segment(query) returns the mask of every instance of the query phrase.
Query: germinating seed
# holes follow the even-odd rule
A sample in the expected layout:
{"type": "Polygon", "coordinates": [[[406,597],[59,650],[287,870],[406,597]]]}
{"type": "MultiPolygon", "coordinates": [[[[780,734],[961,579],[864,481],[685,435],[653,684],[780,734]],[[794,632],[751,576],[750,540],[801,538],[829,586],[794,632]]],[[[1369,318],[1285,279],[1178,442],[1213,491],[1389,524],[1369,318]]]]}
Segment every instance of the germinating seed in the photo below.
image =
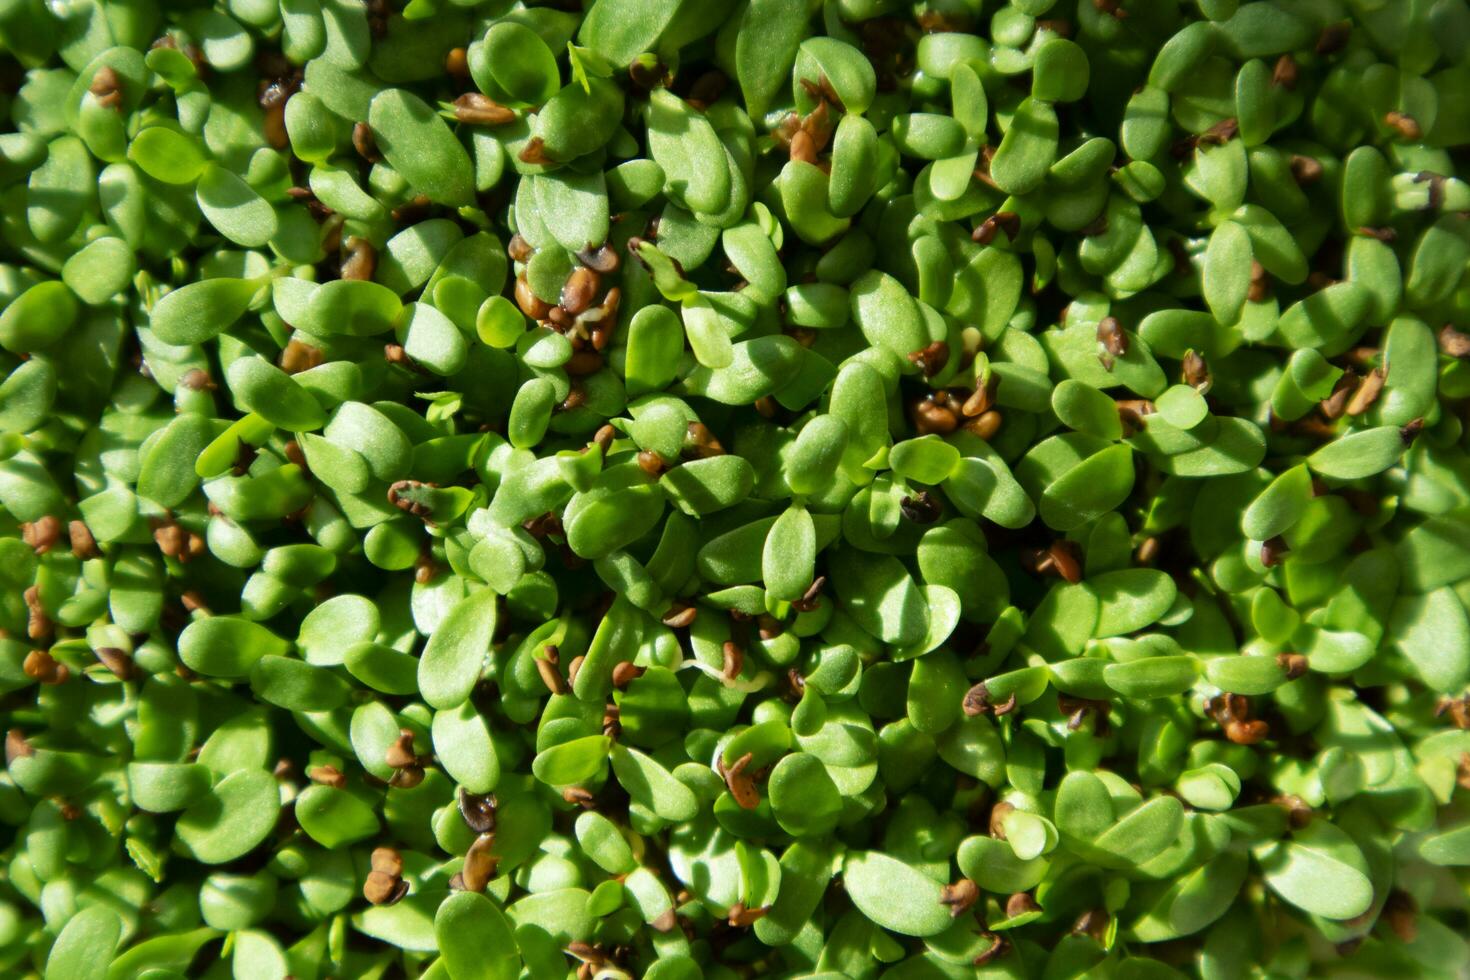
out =
{"type": "Polygon", "coordinates": [[[922,0],[254,0],[193,4],[0,4],[0,366],[0,713],[7,767],[0,779],[0,971],[55,980],[176,976],[598,978],[1463,976],[1470,963],[1470,475],[1470,189],[1456,171],[1470,142],[1470,4],[1465,0],[922,0]]]}

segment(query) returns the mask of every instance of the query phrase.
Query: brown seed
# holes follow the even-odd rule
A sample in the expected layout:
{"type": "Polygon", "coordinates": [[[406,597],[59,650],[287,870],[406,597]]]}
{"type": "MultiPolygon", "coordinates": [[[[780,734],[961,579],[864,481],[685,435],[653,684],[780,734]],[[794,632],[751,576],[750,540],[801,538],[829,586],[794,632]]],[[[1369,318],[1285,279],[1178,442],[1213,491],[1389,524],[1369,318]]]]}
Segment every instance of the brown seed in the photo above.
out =
{"type": "Polygon", "coordinates": [[[725,641],[722,647],[722,675],[727,679],[734,680],[742,672],[744,661],[744,652],[734,641],[725,641]]]}
{"type": "Polygon", "coordinates": [[[362,159],[369,163],[377,163],[383,158],[377,147],[374,133],[366,122],[360,121],[354,124],[351,134],[351,141],[355,150],[362,159]]]}
{"type": "Polygon", "coordinates": [[[751,775],[745,771],[753,759],[753,753],[747,752],[724,771],[725,782],[732,796],[742,809],[751,810],[759,806],[760,799],[751,775]]]}
{"type": "Polygon", "coordinates": [[[665,471],[666,465],[659,455],[649,450],[641,450],[637,456],[637,464],[642,471],[650,477],[657,478],[665,471]]]}
{"type": "Polygon", "coordinates": [[[494,794],[472,794],[461,787],[458,799],[458,810],[466,826],[475,833],[482,834],[492,832],[496,826],[496,813],[498,802],[494,794]]]}
{"type": "Polygon", "coordinates": [[[555,665],[542,658],[535,658],[535,663],[538,674],[543,684],[552,695],[561,695],[565,693],[566,687],[565,681],[555,665]]]}
{"type": "Polygon", "coordinates": [[[25,657],[22,665],[24,674],[44,685],[57,685],[69,680],[70,672],[66,665],[59,662],[47,651],[33,648],[25,657]]]}
{"type": "Polygon", "coordinates": [[[1125,356],[1129,350],[1128,338],[1117,317],[1107,316],[1100,321],[1096,329],[1096,339],[1106,353],[1113,357],[1125,356]]]}
{"type": "Polygon", "coordinates": [[[617,431],[611,424],[605,424],[596,431],[593,438],[593,445],[597,446],[604,458],[617,437],[617,431]]]}
{"type": "Polygon", "coordinates": [[[470,75],[467,59],[467,50],[463,47],[455,47],[446,54],[444,62],[444,67],[446,74],[461,80],[467,79],[470,75]]]}
{"type": "Polygon", "coordinates": [[[462,869],[463,880],[466,890],[476,892],[483,892],[495,874],[500,858],[493,853],[495,838],[493,833],[480,835],[471,845],[465,857],[462,869]]]}
{"type": "Polygon", "coordinates": [[[770,613],[763,613],[757,619],[759,638],[763,641],[769,641],[783,634],[785,630],[784,624],[770,613]]]}
{"type": "Polygon", "coordinates": [[[1008,919],[1013,918],[1036,911],[1040,911],[1040,907],[1029,892],[1018,892],[1009,896],[1006,903],[1005,912],[1008,919]]]}
{"type": "Polygon", "coordinates": [[[422,766],[415,764],[395,770],[389,781],[389,786],[396,788],[411,789],[421,784],[426,776],[426,772],[422,766]]]}
{"type": "Polygon", "coordinates": [[[1445,697],[1441,698],[1435,709],[1435,716],[1438,717],[1447,715],[1453,724],[1461,730],[1470,730],[1470,694],[1456,699],[1445,697]]]}
{"type": "Polygon", "coordinates": [[[1094,908],[1085,911],[1076,919],[1071,930],[1073,935],[1090,937],[1100,944],[1105,944],[1110,921],[1110,917],[1106,910],[1099,908],[1094,908]]]}
{"type": "Polygon", "coordinates": [[[344,280],[359,281],[372,281],[376,268],[376,250],[368,240],[359,236],[349,236],[344,243],[346,254],[340,266],[340,278],[344,280]]]}
{"type": "Polygon", "coordinates": [[[1208,128],[1204,133],[1200,134],[1197,141],[1199,145],[1223,145],[1238,135],[1239,127],[1238,120],[1234,118],[1228,118],[1208,128]]]}
{"type": "Polygon", "coordinates": [[[554,162],[545,154],[544,140],[540,137],[531,137],[518,155],[518,159],[527,164],[538,165],[554,162]]]}
{"type": "Polygon", "coordinates": [[[922,436],[933,433],[947,435],[955,431],[959,426],[959,419],[954,411],[937,403],[931,395],[917,402],[912,409],[913,421],[917,434],[922,436]]]}
{"type": "Polygon", "coordinates": [[[561,305],[568,315],[576,317],[589,308],[600,288],[600,275],[593,269],[580,265],[570,274],[563,287],[561,294],[561,305]]]}
{"type": "Polygon", "coordinates": [[[1312,808],[1299,796],[1292,794],[1283,794],[1272,798],[1270,802],[1287,810],[1290,824],[1293,829],[1301,829],[1309,825],[1314,815],[1312,808]]]}
{"type": "Polygon", "coordinates": [[[283,349],[278,362],[282,370],[288,374],[295,374],[318,366],[324,361],[323,351],[293,338],[283,349]]]}
{"type": "Polygon", "coordinates": [[[1156,536],[1150,536],[1141,543],[1136,553],[1136,561],[1141,565],[1150,565],[1157,559],[1161,546],[1160,538],[1156,536]]]}
{"type": "Polygon", "coordinates": [[[535,250],[521,234],[517,233],[512,236],[507,245],[507,253],[512,260],[518,263],[527,263],[535,255],[535,250]]]}
{"type": "MultiPolygon", "coordinates": [[[[262,103],[263,113],[262,131],[269,145],[278,150],[284,150],[288,148],[290,142],[285,123],[285,108],[286,100],[284,96],[277,101],[262,103]]],[[[273,85],[272,90],[277,86],[273,85]]]]}
{"type": "Polygon", "coordinates": [[[393,768],[400,768],[416,764],[418,760],[417,754],[414,750],[414,733],[408,729],[400,729],[399,737],[386,749],[384,760],[386,764],[393,768]]]}
{"type": "Polygon", "coordinates": [[[596,373],[604,367],[605,361],[603,355],[593,350],[582,350],[574,353],[564,366],[568,375],[575,377],[585,377],[596,373]]]}
{"type": "MultiPolygon", "coordinates": [[[[1346,412],[1347,406],[1357,386],[1358,376],[1348,369],[1335,383],[1333,393],[1319,403],[1319,411],[1326,420],[1333,421],[1342,417],[1346,412]]],[[[1281,429],[1285,429],[1284,422],[1281,429]]]]}
{"type": "Polygon", "coordinates": [[[625,689],[632,681],[645,674],[645,668],[637,665],[630,661],[620,661],[614,668],[611,675],[613,686],[618,689],[625,689]]]}
{"type": "Polygon", "coordinates": [[[381,846],[372,850],[370,858],[370,869],[394,877],[400,876],[403,871],[403,860],[401,854],[392,847],[381,846]]]}
{"type": "Polygon", "coordinates": [[[1248,302],[1262,302],[1271,296],[1271,283],[1264,267],[1257,261],[1253,259],[1251,267],[1251,277],[1247,295],[1248,302]]]}
{"type": "Polygon", "coordinates": [[[1345,407],[1346,413],[1351,416],[1364,415],[1377,399],[1382,391],[1386,382],[1386,372],[1380,368],[1375,368],[1362,378],[1345,407]]]}
{"type": "Polygon", "coordinates": [[[387,492],[387,500],[396,508],[410,514],[426,519],[433,514],[433,508],[422,500],[408,494],[415,491],[436,488],[437,483],[412,480],[399,480],[391,484],[387,492]]]}
{"type": "Polygon", "coordinates": [[[964,696],[962,702],[962,709],[965,716],[974,717],[986,713],[991,707],[988,687],[983,681],[971,687],[964,696]]]}
{"type": "Polygon", "coordinates": [[[374,870],[367,875],[363,887],[364,898],[373,906],[390,906],[401,900],[408,893],[408,884],[401,877],[374,870]]]}
{"type": "Polygon", "coordinates": [[[582,265],[600,274],[610,274],[617,271],[621,264],[620,253],[607,242],[598,247],[585,249],[576,253],[577,258],[582,265]]]}
{"type": "MultiPolygon", "coordinates": [[[[557,662],[554,656],[533,658],[539,676],[543,684],[552,695],[560,695],[566,693],[566,683],[558,669],[557,662]]],[[[548,647],[547,650],[554,650],[554,647],[548,647]]]]}
{"type": "Polygon", "coordinates": [[[1403,943],[1412,943],[1418,936],[1417,926],[1418,904],[1411,895],[1403,890],[1395,889],[1389,893],[1382,914],[1383,919],[1388,923],[1391,930],[1403,943]]]}
{"type": "Polygon", "coordinates": [[[956,882],[943,887],[939,903],[948,907],[952,918],[957,918],[974,905],[979,896],[979,888],[973,880],[967,878],[963,878],[956,882]]]}
{"type": "Polygon", "coordinates": [[[218,386],[204,369],[195,368],[188,371],[179,380],[180,387],[193,391],[211,390],[217,390],[218,386]]]}
{"type": "Polygon", "coordinates": [[[991,946],[984,952],[974,958],[972,964],[977,967],[984,966],[1006,954],[1010,948],[1009,940],[997,933],[987,932],[981,934],[991,940],[991,946]]]}
{"type": "Polygon", "coordinates": [[[789,148],[789,159],[794,162],[801,162],[816,165],[818,158],[816,141],[811,134],[804,129],[797,129],[792,135],[789,148]]]}
{"type": "Polygon", "coordinates": [[[28,610],[27,631],[28,638],[39,641],[44,639],[52,633],[53,625],[39,597],[39,590],[37,585],[32,585],[23,590],[23,600],[28,610]]]}
{"type": "Polygon", "coordinates": [[[345,788],[347,784],[347,780],[344,774],[334,766],[328,765],[311,766],[307,771],[307,777],[311,782],[340,789],[345,788]]]}
{"type": "Polygon", "coordinates": [[[183,556],[187,554],[188,547],[186,530],[169,520],[168,522],[161,523],[153,530],[153,537],[158,548],[166,556],[186,560],[183,556]]]}
{"type": "Polygon", "coordinates": [[[1418,142],[1422,137],[1423,133],[1420,124],[1412,117],[1407,114],[1397,110],[1392,110],[1385,115],[1384,120],[1385,125],[1394,130],[1405,140],[1411,142],[1418,142]]]}
{"type": "Polygon", "coordinates": [[[936,498],[927,490],[920,490],[914,494],[906,496],[900,502],[901,512],[906,519],[916,524],[925,525],[931,524],[938,520],[942,513],[942,506],[936,498]]]}
{"type": "Polygon", "coordinates": [[[989,216],[977,226],[972,234],[972,241],[982,245],[990,245],[1000,232],[1004,232],[1008,241],[1014,242],[1021,232],[1021,217],[1014,212],[1002,211],[989,216]]]}
{"type": "Polygon", "coordinates": [[[1303,187],[1317,183],[1322,177],[1324,172],[1324,166],[1314,157],[1298,154],[1294,154],[1290,157],[1289,168],[1296,182],[1303,187]]]}
{"type": "Polygon", "coordinates": [[[599,946],[595,946],[582,941],[576,941],[569,943],[564,950],[575,958],[584,962],[600,965],[606,962],[607,958],[606,954],[599,946]]]}
{"type": "Polygon", "coordinates": [[[1280,56],[1274,66],[1271,84],[1291,90],[1296,87],[1299,76],[1299,68],[1297,63],[1289,52],[1280,56]]]}
{"type": "Polygon", "coordinates": [[[699,614],[697,606],[675,602],[671,607],[669,611],[665,613],[661,620],[663,624],[673,629],[681,629],[690,627],[699,614]]]}
{"type": "Polygon", "coordinates": [[[994,385],[987,383],[977,388],[962,404],[961,413],[967,418],[973,418],[982,415],[994,406],[994,385]]]}
{"type": "Polygon", "coordinates": [[[1269,735],[1269,728],[1266,722],[1259,720],[1242,721],[1232,720],[1225,724],[1225,733],[1228,740],[1235,744],[1252,745],[1259,743],[1269,735]]]}
{"type": "Polygon", "coordinates": [[[514,291],[516,301],[519,307],[524,314],[534,320],[541,321],[547,318],[552,308],[550,304],[536,296],[525,276],[521,275],[517,278],[514,291]]]}
{"type": "Polygon", "coordinates": [[[670,907],[666,909],[648,923],[657,932],[666,933],[673,931],[680,924],[674,908],[670,907]]]}
{"type": "Polygon", "coordinates": [[[1015,810],[1015,806],[1009,802],[1001,801],[994,804],[991,810],[988,825],[988,830],[991,837],[1003,841],[1008,840],[1004,828],[1004,819],[1015,810]]]}
{"type": "Polygon", "coordinates": [[[801,122],[800,131],[809,134],[813,140],[816,151],[820,152],[826,148],[831,138],[834,128],[828,101],[822,99],[816,106],[801,122]]]}
{"type": "Polygon", "coordinates": [[[691,455],[695,458],[706,458],[723,455],[725,451],[722,445],[703,422],[689,422],[686,428],[685,445],[685,455],[691,455]]]}
{"type": "Polygon", "coordinates": [[[765,916],[769,912],[769,907],[747,908],[742,902],[738,902],[730,908],[727,919],[729,925],[736,928],[748,928],[765,916]]]}
{"type": "Polygon", "coordinates": [[[1068,729],[1072,731],[1080,730],[1087,717],[1091,715],[1094,719],[1094,733],[1100,736],[1105,735],[1109,727],[1108,717],[1110,706],[1106,701],[1099,701],[1067,695],[1059,694],[1057,700],[1059,711],[1068,717],[1068,729]]]}
{"type": "Polygon", "coordinates": [[[1447,323],[1438,334],[1438,342],[1440,350],[1448,356],[1460,359],[1470,356],[1470,335],[1459,330],[1447,323]]]}
{"type": "Polygon", "coordinates": [[[1309,667],[1307,658],[1303,654],[1283,652],[1277,655],[1276,662],[1286,676],[1288,681],[1299,679],[1307,673],[1309,667]]]}
{"type": "Polygon", "coordinates": [[[113,647],[99,647],[94,651],[97,658],[117,679],[127,681],[135,675],[135,666],[131,655],[119,648],[113,647]]]}
{"type": "Polygon", "coordinates": [[[1076,544],[1068,540],[1061,539],[1054,542],[1048,550],[1047,555],[1052,561],[1055,570],[1067,583],[1076,584],[1082,581],[1083,571],[1076,544]]]}
{"type": "Polygon", "coordinates": [[[802,597],[792,603],[792,609],[799,613],[810,612],[820,607],[820,596],[826,584],[825,576],[818,575],[802,597]]]}
{"type": "Polygon", "coordinates": [[[21,730],[17,728],[8,729],[5,742],[6,765],[10,765],[18,758],[26,758],[34,755],[35,751],[21,730]]]}
{"type": "Polygon", "coordinates": [[[779,407],[777,402],[770,396],[764,396],[755,401],[751,406],[758,414],[767,419],[771,419],[775,417],[778,412],[779,407]]]}
{"type": "Polygon", "coordinates": [[[1185,353],[1181,363],[1181,379],[1183,383],[1195,388],[1203,393],[1211,386],[1211,375],[1205,358],[1194,350],[1190,350],[1185,353]]]}
{"type": "Polygon", "coordinates": [[[76,558],[85,560],[98,557],[100,552],[95,539],[83,520],[71,520],[68,525],[68,533],[71,551],[76,558]]]}
{"type": "Polygon", "coordinates": [[[62,528],[60,519],[50,514],[44,515],[33,522],[23,522],[20,526],[23,542],[33,550],[36,555],[43,555],[50,551],[60,539],[62,528]]]}
{"type": "Polygon", "coordinates": [[[1425,422],[1422,417],[1413,420],[1400,428],[1399,433],[1401,440],[1406,446],[1411,444],[1419,435],[1423,430],[1425,422]]]}
{"type": "Polygon", "coordinates": [[[965,430],[983,440],[989,441],[997,434],[1003,421],[1003,415],[998,410],[990,410],[985,412],[978,417],[966,423],[965,430]]]}
{"type": "Polygon", "coordinates": [[[562,792],[562,797],[566,802],[580,806],[585,809],[594,809],[595,799],[589,791],[581,787],[567,787],[562,792]]]}
{"type": "Polygon", "coordinates": [[[620,709],[618,705],[611,703],[604,705],[604,712],[602,720],[602,732],[605,737],[615,739],[621,734],[620,715],[620,709]]]}
{"type": "Polygon", "coordinates": [[[102,107],[120,111],[122,106],[121,79],[115,69],[110,66],[104,65],[96,71],[90,84],[88,90],[102,107]]]}
{"type": "Polygon", "coordinates": [[[456,122],[470,125],[501,126],[514,122],[517,118],[515,112],[479,92],[467,92],[457,97],[453,103],[456,122]]]}
{"type": "Polygon", "coordinates": [[[934,341],[923,348],[909,353],[907,359],[920,368],[925,377],[932,377],[941,372],[948,363],[950,352],[948,344],[943,341],[934,341]]]}
{"type": "Polygon", "coordinates": [[[575,684],[576,679],[581,668],[585,661],[585,656],[577,656],[568,664],[567,675],[568,683],[575,684]]]}
{"type": "Polygon", "coordinates": [[[1263,566],[1267,568],[1275,567],[1280,564],[1289,548],[1284,539],[1278,535],[1262,543],[1260,558],[1263,566]]]}
{"type": "Polygon", "coordinates": [[[572,411],[583,406],[587,400],[587,392],[585,386],[579,381],[574,380],[570,384],[567,397],[557,405],[556,410],[560,412],[572,411]]]}

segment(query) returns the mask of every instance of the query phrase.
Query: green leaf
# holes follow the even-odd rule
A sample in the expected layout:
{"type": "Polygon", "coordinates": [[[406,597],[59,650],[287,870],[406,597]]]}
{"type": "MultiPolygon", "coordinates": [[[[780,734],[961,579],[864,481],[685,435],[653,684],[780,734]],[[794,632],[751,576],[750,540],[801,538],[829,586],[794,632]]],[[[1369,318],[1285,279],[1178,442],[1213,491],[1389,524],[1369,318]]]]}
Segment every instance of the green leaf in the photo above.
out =
{"type": "Polygon", "coordinates": [[[434,917],[434,931],[443,964],[453,980],[515,980],[521,972],[521,960],[514,938],[513,924],[496,902],[485,894],[461,890],[452,894],[439,905],[434,917]]]}
{"type": "Polygon", "coordinates": [[[877,851],[855,851],[849,853],[842,866],[843,883],[847,894],[859,911],[880,927],[907,936],[933,936],[947,929],[952,921],[948,907],[940,903],[942,885],[904,862],[877,851]]]}
{"type": "Polygon", "coordinates": [[[459,600],[447,614],[430,637],[420,658],[418,670],[419,689],[424,699],[430,706],[441,709],[455,708],[467,700],[485,665],[496,626],[499,597],[492,589],[480,589],[459,600]]]}
{"type": "Polygon", "coordinates": [[[1447,586],[1425,594],[1402,596],[1394,604],[1387,631],[1398,650],[1405,656],[1428,688],[1444,694],[1456,695],[1470,683],[1470,618],[1456,591],[1447,586]]]}
{"type": "Polygon", "coordinates": [[[151,312],[149,325],[161,341],[176,345],[200,344],[227,330],[246,312],[260,287],[259,281],[218,277],[191,283],[169,293],[156,303],[151,312]]]}
{"type": "Polygon", "coordinates": [[[418,191],[435,203],[456,207],[471,204],[474,197],[474,172],[468,153],[441,117],[424,101],[403,89],[386,89],[374,96],[369,111],[368,120],[378,147],[391,165],[418,191]]]}
{"type": "Polygon", "coordinates": [[[46,959],[44,976],[46,980],[100,980],[108,975],[108,966],[121,937],[122,923],[116,912],[106,905],[94,905],[78,910],[68,919],[52,945],[46,959]]]}
{"type": "Polygon", "coordinates": [[[1373,902],[1373,887],[1368,876],[1368,865],[1358,848],[1343,830],[1324,820],[1314,820],[1305,828],[1295,833],[1292,839],[1269,845],[1256,854],[1266,885],[1287,902],[1311,914],[1334,920],[1352,919],[1367,910],[1373,902]]]}

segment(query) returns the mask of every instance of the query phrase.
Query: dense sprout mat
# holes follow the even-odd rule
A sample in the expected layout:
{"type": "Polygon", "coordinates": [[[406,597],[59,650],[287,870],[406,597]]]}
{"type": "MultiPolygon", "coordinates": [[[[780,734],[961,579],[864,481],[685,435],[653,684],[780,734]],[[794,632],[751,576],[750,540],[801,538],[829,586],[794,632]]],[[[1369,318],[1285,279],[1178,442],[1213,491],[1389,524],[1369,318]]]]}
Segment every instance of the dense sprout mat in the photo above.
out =
{"type": "Polygon", "coordinates": [[[48,980],[426,978],[508,980],[1463,977],[1470,968],[1470,455],[1470,184],[1470,4],[1461,0],[153,0],[0,0],[0,732],[0,971],[48,980]]]}

